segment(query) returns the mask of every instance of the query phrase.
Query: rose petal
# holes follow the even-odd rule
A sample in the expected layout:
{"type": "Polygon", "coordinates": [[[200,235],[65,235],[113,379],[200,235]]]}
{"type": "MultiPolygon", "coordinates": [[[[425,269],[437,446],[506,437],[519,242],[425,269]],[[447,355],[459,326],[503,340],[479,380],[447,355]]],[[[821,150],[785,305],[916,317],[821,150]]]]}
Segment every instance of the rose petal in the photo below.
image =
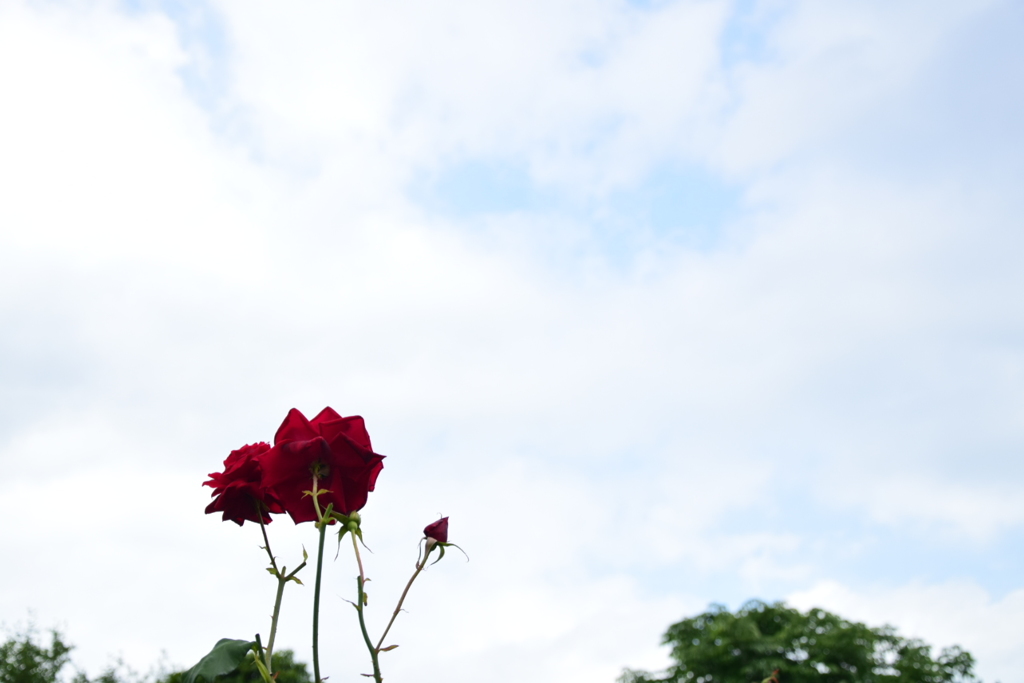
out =
{"type": "Polygon", "coordinates": [[[319,432],[311,426],[309,422],[301,412],[294,408],[288,412],[288,414],[275,434],[274,445],[287,441],[308,440],[319,436],[319,432]]]}
{"type": "Polygon", "coordinates": [[[442,517],[442,518],[424,528],[424,533],[425,537],[432,538],[440,543],[448,543],[448,517],[442,517]]]}
{"type": "Polygon", "coordinates": [[[372,452],[371,442],[362,416],[352,416],[323,422],[317,425],[320,435],[332,443],[338,436],[343,436],[362,448],[372,452]]]}

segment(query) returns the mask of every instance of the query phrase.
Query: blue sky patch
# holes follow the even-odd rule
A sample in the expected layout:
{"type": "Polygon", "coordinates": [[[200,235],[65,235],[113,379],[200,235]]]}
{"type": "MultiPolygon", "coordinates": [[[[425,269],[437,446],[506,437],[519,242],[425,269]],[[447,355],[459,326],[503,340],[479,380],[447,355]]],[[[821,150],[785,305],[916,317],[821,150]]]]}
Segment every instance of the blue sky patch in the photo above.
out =
{"type": "Polygon", "coordinates": [[[430,211],[459,218],[490,214],[502,214],[526,211],[544,211],[552,209],[558,202],[557,194],[552,190],[543,188],[534,183],[525,165],[473,160],[446,168],[432,178],[422,176],[416,179],[410,189],[412,198],[430,211]]]}
{"type": "Polygon", "coordinates": [[[661,239],[666,239],[698,249],[709,249],[715,246],[725,224],[740,213],[741,192],[740,188],[696,167],[665,167],[652,172],[644,182],[635,187],[614,192],[608,199],[607,206],[615,220],[621,224],[642,227],[661,239]]]}
{"type": "Polygon", "coordinates": [[[122,0],[122,5],[129,14],[158,11],[174,22],[183,48],[189,53],[190,59],[178,72],[190,96],[201,106],[208,110],[213,109],[215,104],[227,87],[227,31],[220,13],[206,0],[122,0]]]}
{"type": "Polygon", "coordinates": [[[606,242],[615,251],[639,246],[651,239],[666,240],[704,251],[716,245],[726,223],[738,216],[741,210],[742,188],[697,167],[666,165],[653,170],[641,183],[582,199],[558,188],[535,182],[525,164],[472,160],[444,169],[432,177],[420,175],[409,188],[410,197],[427,210],[457,220],[471,220],[482,216],[521,213],[560,214],[572,220],[592,227],[596,238],[606,242]]]}
{"type": "Polygon", "coordinates": [[[775,27],[783,11],[777,9],[771,12],[766,12],[757,6],[756,0],[737,0],[722,32],[720,45],[722,65],[727,69],[744,62],[763,63],[769,61],[772,55],[768,37],[775,27]]]}

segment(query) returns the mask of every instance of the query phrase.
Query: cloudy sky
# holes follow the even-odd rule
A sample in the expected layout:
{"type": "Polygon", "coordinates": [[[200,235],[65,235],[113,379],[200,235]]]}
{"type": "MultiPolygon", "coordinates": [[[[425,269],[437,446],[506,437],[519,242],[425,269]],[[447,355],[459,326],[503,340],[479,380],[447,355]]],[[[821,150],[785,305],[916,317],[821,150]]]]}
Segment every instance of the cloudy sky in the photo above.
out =
{"type": "MultiPolygon", "coordinates": [[[[1024,166],[1024,4],[1010,0],[555,0],[533,1],[0,0],[0,621],[62,627],[90,675],[120,657],[137,670],[194,663],[218,638],[267,633],[274,591],[256,530],[203,515],[210,491],[199,486],[234,447],[271,437],[289,408],[363,415],[386,465],[365,512],[372,629],[380,630],[412,566],[422,526],[445,513],[470,562],[455,554],[428,571],[414,589],[382,665],[389,682],[612,683],[623,667],[660,668],[670,661],[658,640],[668,624],[717,602],[735,608],[753,597],[832,609],[845,616],[974,652],[984,680],[1020,681],[1024,663],[1024,166]]],[[[325,572],[323,669],[339,682],[369,669],[352,614],[355,562],[345,551],[325,572]]],[[[310,568],[305,587],[288,588],[279,642],[309,662],[310,568]]],[[[315,530],[281,519],[269,527],[274,550],[288,566],[315,544],[315,530]]]]}

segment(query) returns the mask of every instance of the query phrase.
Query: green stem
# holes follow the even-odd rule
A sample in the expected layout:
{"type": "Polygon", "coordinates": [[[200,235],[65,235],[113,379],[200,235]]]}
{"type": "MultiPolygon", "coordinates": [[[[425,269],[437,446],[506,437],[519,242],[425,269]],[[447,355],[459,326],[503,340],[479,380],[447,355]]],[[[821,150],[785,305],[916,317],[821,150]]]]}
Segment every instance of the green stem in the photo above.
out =
{"type": "Polygon", "coordinates": [[[272,657],[283,596],[284,587],[288,581],[294,579],[300,570],[304,568],[306,564],[305,560],[292,572],[286,574],[287,567],[278,567],[276,560],[269,548],[269,541],[264,524],[260,518],[261,529],[273,572],[278,581],[278,585],[272,618],[271,628],[267,645],[263,652],[264,663],[269,674],[273,674],[272,657]]]}
{"type": "Polygon", "coordinates": [[[321,586],[322,565],[324,545],[326,532],[326,524],[321,524],[319,528],[319,541],[317,561],[317,568],[315,582],[313,613],[313,638],[312,647],[313,655],[314,677],[315,683],[321,683],[322,681],[320,674],[319,659],[318,636],[319,609],[321,586]]]}
{"type": "Polygon", "coordinates": [[[266,648],[265,661],[268,672],[273,673],[272,664],[272,656],[280,612],[284,589],[288,579],[283,575],[278,575],[278,584],[270,632],[266,648]]]}
{"type": "Polygon", "coordinates": [[[362,561],[355,533],[350,533],[352,538],[353,546],[359,569],[359,575],[357,578],[357,586],[358,598],[357,607],[359,622],[364,641],[370,654],[373,666],[373,677],[376,683],[383,683],[378,660],[379,650],[373,646],[366,627],[364,615],[364,608],[366,603],[366,599],[364,590],[365,578],[362,561]]]}
{"type": "Polygon", "coordinates": [[[271,662],[277,627],[278,623],[284,588],[288,581],[294,579],[297,575],[306,565],[305,559],[297,568],[290,573],[285,574],[287,567],[282,567],[278,573],[278,586],[269,639],[266,651],[265,661],[268,672],[272,673],[271,662]]]}
{"type": "Polygon", "coordinates": [[[422,560],[417,562],[416,569],[407,584],[399,600],[391,618],[384,631],[375,649],[379,653],[385,638],[400,612],[405,599],[412,585],[415,580],[425,567],[430,550],[427,550],[424,554],[422,560]]]}
{"type": "Polygon", "coordinates": [[[262,517],[262,508],[260,503],[256,500],[257,516],[265,543],[264,547],[269,557],[271,565],[278,580],[278,584],[269,638],[265,652],[265,663],[268,673],[272,673],[272,656],[284,586],[286,580],[277,566],[275,558],[271,551],[268,537],[262,517]]]}
{"type": "Polygon", "coordinates": [[[274,679],[272,677],[270,672],[262,660],[265,656],[265,650],[261,643],[260,635],[255,633],[256,649],[255,658],[254,662],[264,683],[274,683],[274,679]]]}

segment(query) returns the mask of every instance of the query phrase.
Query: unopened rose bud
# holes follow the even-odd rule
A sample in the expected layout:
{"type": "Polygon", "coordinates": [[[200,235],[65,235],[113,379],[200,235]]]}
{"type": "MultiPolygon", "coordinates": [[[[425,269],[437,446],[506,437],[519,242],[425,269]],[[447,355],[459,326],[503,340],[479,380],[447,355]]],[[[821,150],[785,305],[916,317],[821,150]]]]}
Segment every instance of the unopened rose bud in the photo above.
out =
{"type": "Polygon", "coordinates": [[[429,541],[432,540],[437,543],[448,543],[448,517],[444,517],[424,528],[424,534],[427,539],[430,546],[429,541]]]}

